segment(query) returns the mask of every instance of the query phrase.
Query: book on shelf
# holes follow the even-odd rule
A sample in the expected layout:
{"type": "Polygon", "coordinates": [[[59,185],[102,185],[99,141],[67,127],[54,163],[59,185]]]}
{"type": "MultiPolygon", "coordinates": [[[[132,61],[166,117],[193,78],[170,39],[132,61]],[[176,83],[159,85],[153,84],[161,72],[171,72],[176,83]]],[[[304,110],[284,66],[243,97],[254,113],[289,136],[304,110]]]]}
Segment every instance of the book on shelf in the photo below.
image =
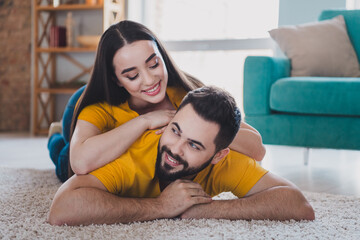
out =
{"type": "Polygon", "coordinates": [[[66,28],[61,26],[52,26],[50,30],[50,47],[66,47],[66,28]]]}

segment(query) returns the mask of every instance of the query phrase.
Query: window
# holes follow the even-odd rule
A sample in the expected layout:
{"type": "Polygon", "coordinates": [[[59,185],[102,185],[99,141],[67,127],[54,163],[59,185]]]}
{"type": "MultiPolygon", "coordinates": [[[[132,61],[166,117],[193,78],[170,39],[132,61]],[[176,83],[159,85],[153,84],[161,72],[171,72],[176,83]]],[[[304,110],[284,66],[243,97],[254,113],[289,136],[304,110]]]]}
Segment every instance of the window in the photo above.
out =
{"type": "Polygon", "coordinates": [[[267,30],[277,27],[278,15],[278,0],[254,0],[250,1],[240,0],[147,0],[145,9],[145,24],[156,33],[164,41],[219,39],[236,39],[259,38],[268,38],[267,30]]]}
{"type": "MultiPolygon", "coordinates": [[[[175,61],[181,68],[184,71],[196,77],[206,84],[209,85],[214,85],[225,89],[232,94],[240,108],[242,109],[243,97],[243,67],[245,58],[250,55],[255,55],[272,56],[272,50],[258,49],[260,50],[239,50],[217,51],[181,51],[171,52],[171,55],[175,61]]],[[[245,113],[241,110],[243,115],[245,113]]]]}
{"type": "Polygon", "coordinates": [[[360,0],[346,0],[346,8],[349,9],[360,9],[360,0]]]}
{"type": "MultiPolygon", "coordinates": [[[[206,84],[210,84],[225,88],[235,97],[242,110],[243,63],[246,57],[250,55],[264,55],[269,56],[273,55],[273,42],[269,39],[268,30],[278,27],[278,18],[279,0],[254,0],[250,1],[240,0],[138,0],[137,3],[132,0],[131,4],[138,9],[142,6],[142,13],[138,19],[153,31],[165,44],[177,64],[181,69],[198,78],[206,84]]],[[[129,13],[134,12],[129,4],[129,13]]]]}

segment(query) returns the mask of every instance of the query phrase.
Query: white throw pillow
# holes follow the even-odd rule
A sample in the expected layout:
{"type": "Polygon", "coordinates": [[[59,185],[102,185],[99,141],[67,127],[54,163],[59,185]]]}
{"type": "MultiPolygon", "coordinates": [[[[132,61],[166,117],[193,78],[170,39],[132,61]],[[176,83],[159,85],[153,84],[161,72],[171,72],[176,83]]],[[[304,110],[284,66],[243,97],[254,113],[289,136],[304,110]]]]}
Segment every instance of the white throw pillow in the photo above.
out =
{"type": "Polygon", "coordinates": [[[276,41],[280,48],[291,61],[291,76],[313,76],[336,77],[360,77],[360,69],[358,60],[356,54],[348,36],[344,16],[340,15],[335,18],[314,23],[303,24],[295,26],[285,26],[269,31],[271,37],[276,41]]]}

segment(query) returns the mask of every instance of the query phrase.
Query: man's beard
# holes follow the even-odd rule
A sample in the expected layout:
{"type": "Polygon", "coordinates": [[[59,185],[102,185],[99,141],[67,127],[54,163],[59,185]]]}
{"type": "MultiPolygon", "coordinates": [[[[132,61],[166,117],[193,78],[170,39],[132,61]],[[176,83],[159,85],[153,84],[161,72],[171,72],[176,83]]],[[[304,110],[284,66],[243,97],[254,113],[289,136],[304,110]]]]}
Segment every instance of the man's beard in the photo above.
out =
{"type": "Polygon", "coordinates": [[[162,181],[169,181],[171,182],[176,180],[182,178],[193,175],[198,173],[208,166],[213,159],[213,155],[210,159],[200,166],[196,168],[192,167],[189,167],[188,162],[183,159],[180,156],[172,154],[168,147],[165,146],[165,145],[160,148],[160,142],[158,145],[158,150],[156,164],[156,176],[162,181]],[[179,164],[178,166],[183,165],[183,169],[176,172],[170,172],[170,170],[174,168],[168,164],[164,161],[164,165],[162,167],[162,156],[165,151],[170,157],[171,157],[175,159],[179,164]]]}

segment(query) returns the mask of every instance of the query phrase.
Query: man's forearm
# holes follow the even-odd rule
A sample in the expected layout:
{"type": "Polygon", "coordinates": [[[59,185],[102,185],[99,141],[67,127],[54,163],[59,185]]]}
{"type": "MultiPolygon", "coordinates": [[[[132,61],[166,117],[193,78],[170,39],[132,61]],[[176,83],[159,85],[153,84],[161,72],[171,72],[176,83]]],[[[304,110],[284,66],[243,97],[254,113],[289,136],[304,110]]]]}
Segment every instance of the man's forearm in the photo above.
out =
{"type": "Polygon", "coordinates": [[[98,224],[127,223],[137,221],[142,221],[151,220],[163,217],[157,202],[155,198],[131,199],[133,198],[122,198],[110,193],[94,188],[77,188],[79,189],[72,190],[55,198],[49,214],[49,222],[54,225],[81,225],[98,224]]]}
{"type": "Polygon", "coordinates": [[[245,219],[259,219],[282,220],[294,219],[297,220],[314,220],[314,214],[313,209],[301,193],[296,188],[285,186],[280,186],[278,187],[274,187],[245,198],[230,200],[218,200],[208,204],[196,205],[184,212],[181,218],[193,218],[197,219],[204,218],[228,219],[232,220],[245,219]]]}
{"type": "Polygon", "coordinates": [[[200,185],[188,180],[178,180],[172,183],[156,198],[125,198],[117,196],[108,192],[98,179],[91,175],[84,175],[82,176],[74,176],[61,186],[55,196],[51,206],[48,221],[54,225],[78,225],[101,224],[124,223],[151,220],[162,218],[171,218],[179,215],[195,204],[201,204],[213,201],[210,196],[204,192],[200,185]]]}

